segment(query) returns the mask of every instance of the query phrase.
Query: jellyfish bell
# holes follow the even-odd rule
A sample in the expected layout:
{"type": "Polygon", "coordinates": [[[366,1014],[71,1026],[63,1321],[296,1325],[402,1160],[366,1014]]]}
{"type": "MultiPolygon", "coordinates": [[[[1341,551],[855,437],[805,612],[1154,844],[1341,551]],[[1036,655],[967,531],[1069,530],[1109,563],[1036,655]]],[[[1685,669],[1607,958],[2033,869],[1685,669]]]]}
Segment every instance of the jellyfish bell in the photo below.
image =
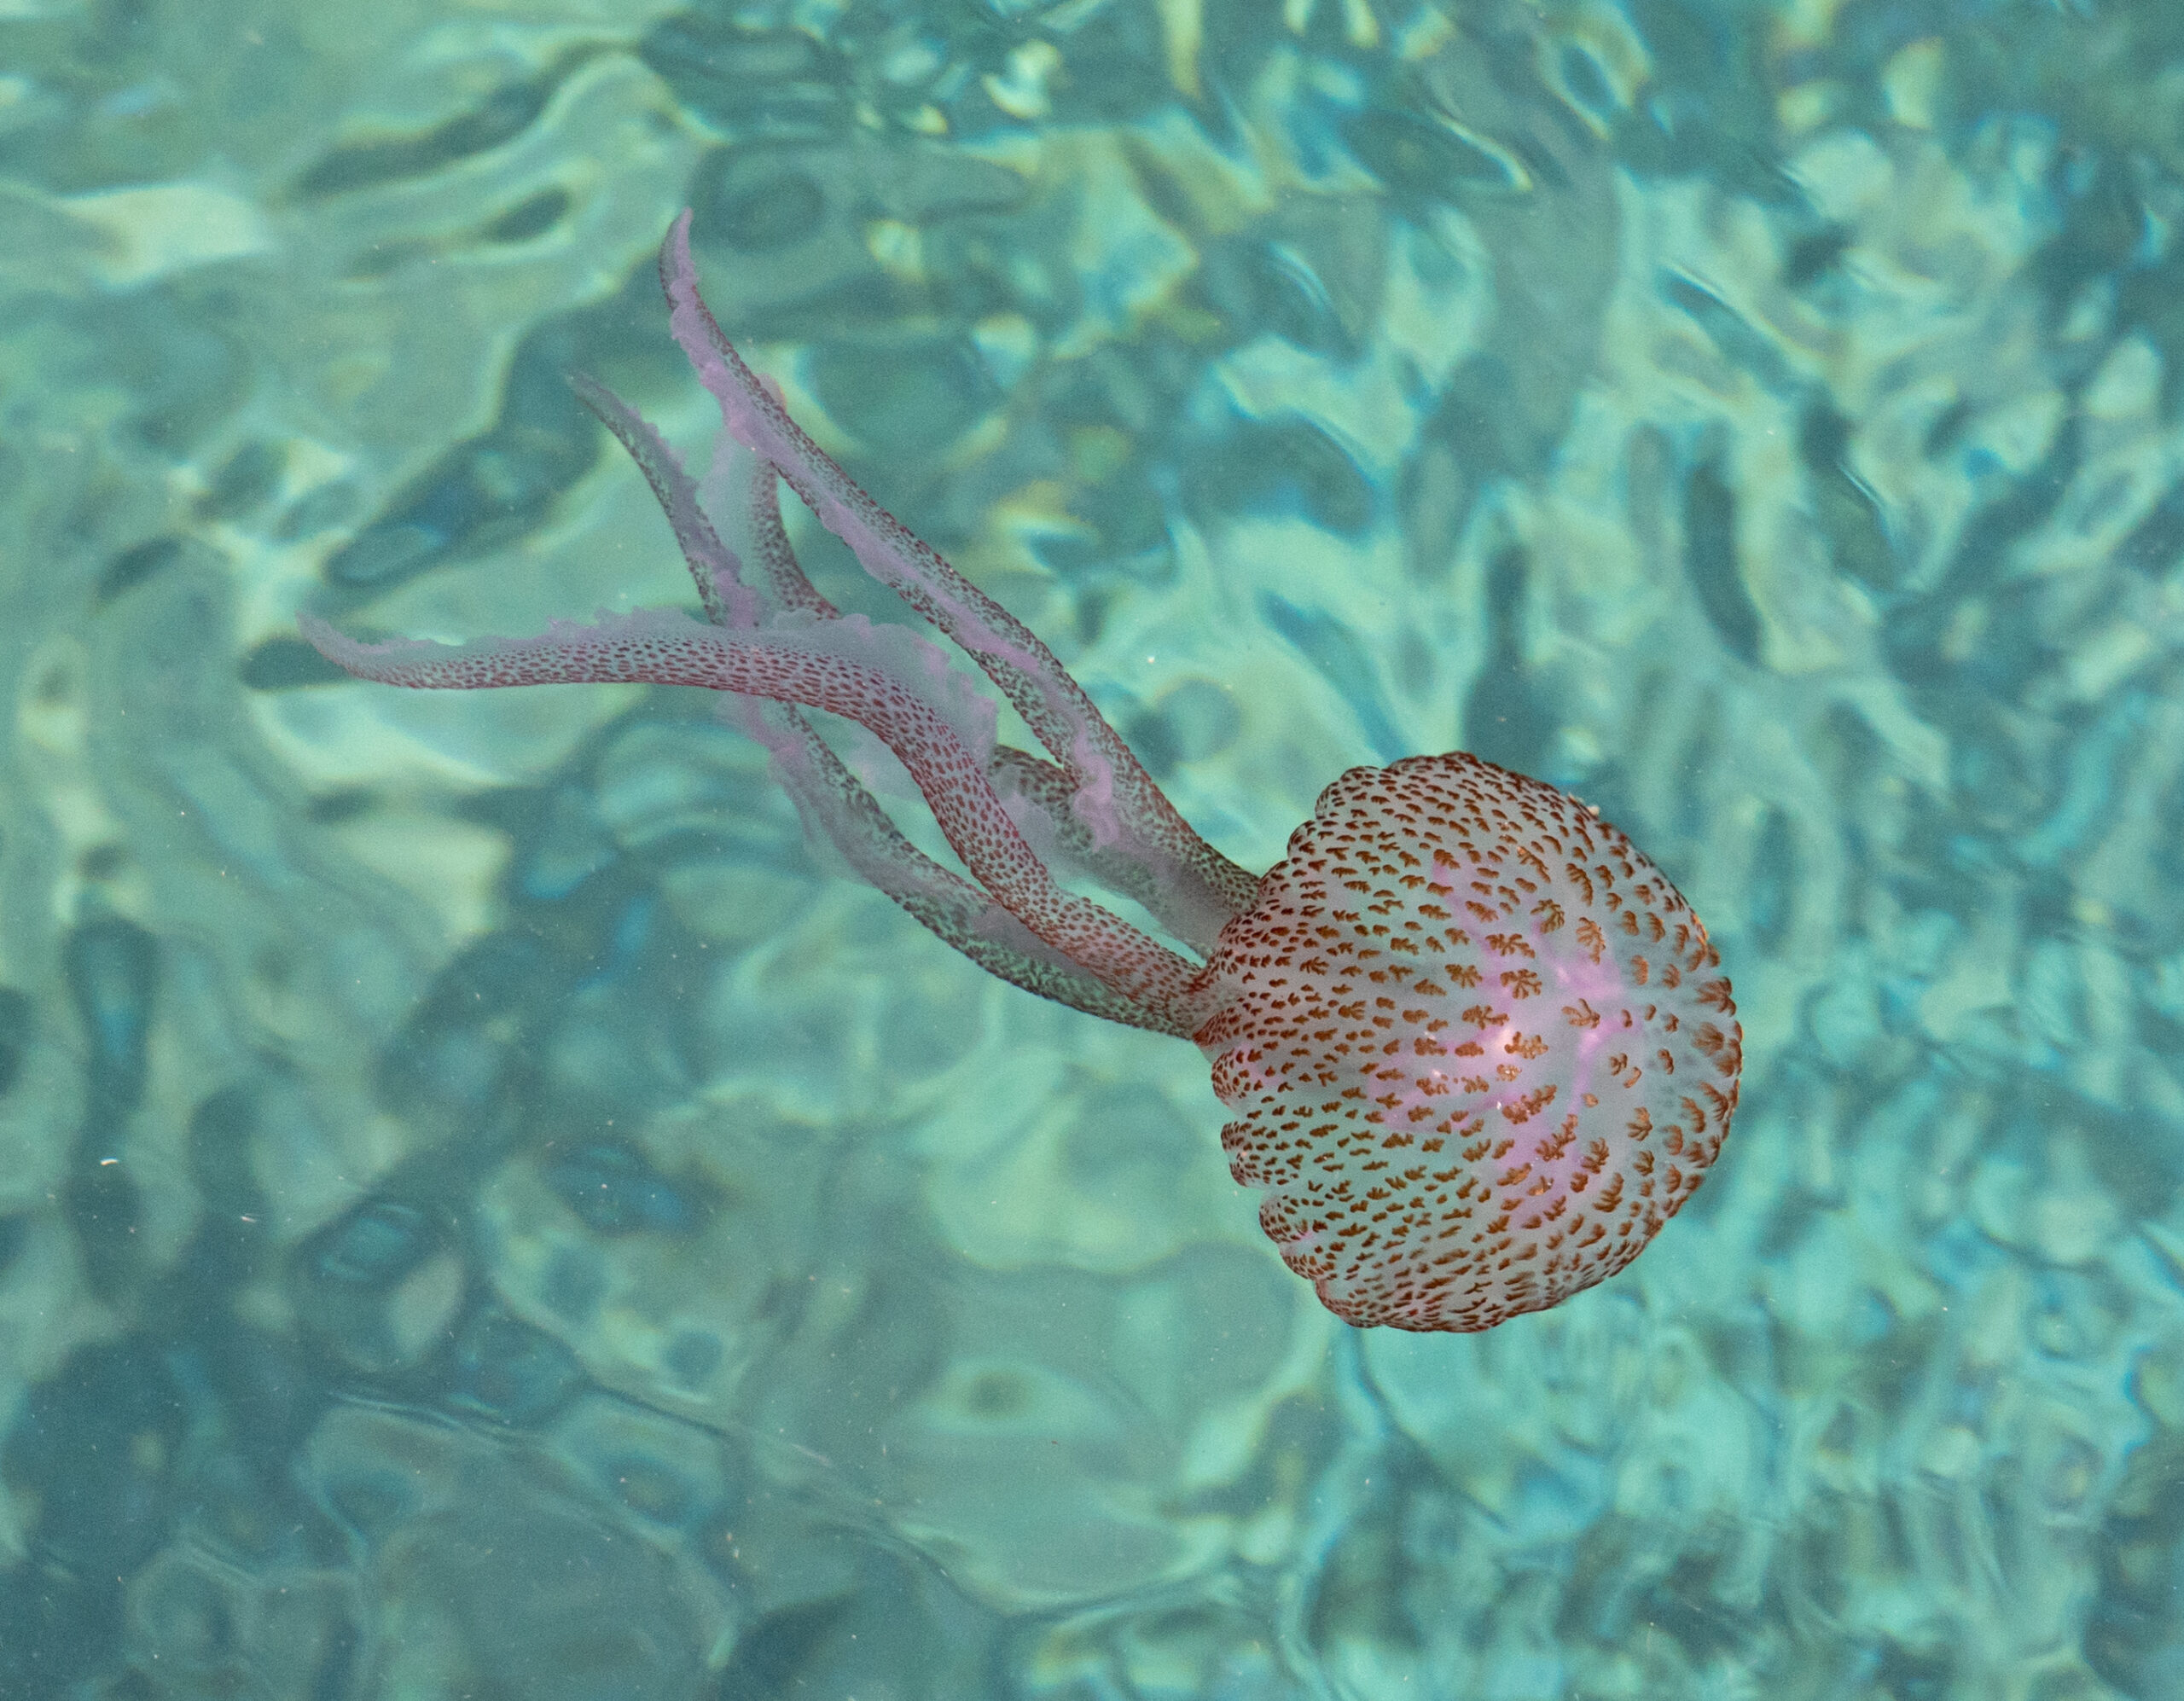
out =
{"type": "Polygon", "coordinates": [[[1255,876],[1194,833],[1049,649],[857,486],[798,426],[720,331],[698,290],[684,212],[669,231],[659,264],[671,328],[740,450],[703,501],[674,452],[636,412],[590,379],[577,390],[647,476],[691,569],[706,618],[661,609],[468,644],[360,643],[306,616],[304,636],[356,677],[427,689],[613,680],[700,685],[723,691],[809,821],[862,876],[989,972],[1092,1015],[1194,1041],[1211,1061],[1214,1091],[1235,1114],[1221,1135],[1237,1181],[1262,1191],[1261,1226],[1332,1311],[1355,1325],[1471,1332],[1554,1304],[1625,1268],[1689,1196],[1721,1149],[1737,1099],[1742,1038],[1719,957],[1682,895],[1623,833],[1557,788],[1459,752],[1350,770],[1329,786],[1275,868],[1255,876]],[[804,576],[779,519],[781,482],[913,611],[963,651],[1031,730],[1045,755],[998,743],[992,700],[976,695],[929,638],[841,613],[804,576]],[[964,872],[915,848],[811,726],[814,709],[863,724],[903,760],[964,872]],[[1141,904],[1180,950],[1061,883],[1057,868],[1141,904]]]}
{"type": "Polygon", "coordinates": [[[1246,911],[1225,927],[1208,971],[1225,998],[1198,1040],[1212,1060],[1214,1090],[1237,1115],[1222,1135],[1236,1179],[1264,1190],[1260,1222],[1288,1263],[1349,1322],[1472,1331],[1553,1304],[1623,1268],[1690,1195],[1718,1151],[1735,1103],[1741,1046],[1728,985],[1705,931],[1672,885],[1620,833],[1557,789],[1460,752],[1350,770],[1327,789],[1246,911]]]}

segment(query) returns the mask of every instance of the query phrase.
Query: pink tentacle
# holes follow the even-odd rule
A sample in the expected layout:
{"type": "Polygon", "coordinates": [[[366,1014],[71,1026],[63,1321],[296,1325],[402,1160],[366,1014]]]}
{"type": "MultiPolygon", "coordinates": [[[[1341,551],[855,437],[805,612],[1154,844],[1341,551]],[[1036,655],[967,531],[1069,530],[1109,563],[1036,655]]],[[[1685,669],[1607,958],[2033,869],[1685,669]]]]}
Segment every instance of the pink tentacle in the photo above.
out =
{"type": "Polygon", "coordinates": [[[1047,861],[1086,876],[1112,891],[1135,900],[1156,916],[1163,914],[1164,896],[1157,871],[1142,861],[1125,855],[1115,845],[1101,846],[1071,807],[1072,795],[1068,775],[1060,766],[1009,746],[997,746],[989,760],[989,775],[999,792],[1047,861]]]}
{"type": "MultiPolygon", "coordinates": [[[[1042,996],[1110,1020],[1182,1036],[1177,1023],[1136,1002],[1059,955],[985,892],[918,851],[794,706],[730,694],[731,716],[770,752],[774,775],[797,803],[811,830],[832,844],[859,874],[943,940],[996,976],[1042,996]]],[[[607,387],[581,374],[570,379],[584,403],[614,434],[646,476],[690,567],[708,618],[715,626],[755,630],[764,610],[741,576],[743,562],[754,563],[776,603],[814,618],[836,619],[840,612],[812,587],[795,559],[779,514],[777,469],[728,436],[708,481],[716,487],[712,506],[733,543],[720,537],[678,457],[652,426],[607,387]]]]}
{"type": "Polygon", "coordinates": [[[555,621],[542,637],[447,646],[405,639],[365,646],[306,616],[303,633],[328,659],[357,677],[421,688],[479,688],[555,682],[637,682],[695,686],[818,708],[866,724],[898,757],[930,804],[944,836],[981,886],[1043,942],[1125,997],[1186,1033],[1197,1026],[1194,986],[1201,969],[1101,907],[1057,885],[1004,809],[986,777],[985,748],[938,707],[911,694],[900,642],[857,616],[752,636],[702,624],[676,611],[656,610],[603,618],[592,627],[555,621]]]}
{"type": "Polygon", "coordinates": [[[716,397],[729,433],[775,467],[826,526],[846,543],[865,569],[964,648],[1006,695],[1070,777],[1073,807],[1097,843],[1150,865],[1164,897],[1162,920],[1190,942],[1211,949],[1223,922],[1251,906],[1258,878],[1223,857],[1189,827],[1055,657],[1022,623],[966,579],[858,486],[798,427],[735,351],[702,301],[687,241],[690,216],[687,209],[671,229],[660,256],[661,277],[671,310],[671,328],[706,386],[716,397]]]}
{"type": "Polygon", "coordinates": [[[580,401],[611,431],[644,475],[674,532],[696,585],[709,620],[721,626],[756,627],[764,612],[757,596],[743,581],[739,554],[723,543],[700,503],[696,489],[672,449],[647,421],[611,390],[584,373],[567,374],[580,401]]]}
{"type": "Polygon", "coordinates": [[[988,972],[1025,990],[1107,1020],[1187,1038],[1190,1033],[1182,1020],[1127,997],[1055,952],[982,890],[924,855],[903,833],[796,708],[741,700],[746,725],[770,751],[773,771],[816,831],[825,836],[867,882],[883,892],[937,937],[988,972]]]}
{"type": "Polygon", "coordinates": [[[778,499],[779,472],[772,464],[723,432],[706,483],[706,493],[735,552],[750,566],[781,609],[831,618],[841,612],[814,587],[796,559],[781,520],[778,499]]]}

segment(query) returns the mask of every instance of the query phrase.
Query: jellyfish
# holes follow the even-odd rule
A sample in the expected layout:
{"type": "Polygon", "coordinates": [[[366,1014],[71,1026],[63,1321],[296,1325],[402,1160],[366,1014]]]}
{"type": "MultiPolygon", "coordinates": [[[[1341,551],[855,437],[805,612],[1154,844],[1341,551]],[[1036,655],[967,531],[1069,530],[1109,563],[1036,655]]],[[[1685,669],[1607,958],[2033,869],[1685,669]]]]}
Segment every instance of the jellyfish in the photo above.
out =
{"type": "Polygon", "coordinates": [[[1220,1136],[1235,1181],[1258,1192],[1261,1228],[1330,1310],[1353,1326],[1475,1332],[1554,1304],[1624,1268],[1692,1194],[1720,1151],[1737,1103],[1742,1036],[1716,949],[1682,896],[1623,833],[1567,793],[1461,752],[1350,769],[1329,785],[1272,870],[1257,876],[1199,838],[1039,638],[868,495],[799,427],[723,335],[700,295],[682,212],[659,255],[671,334],[722,411],[724,449],[701,489],[654,428],[601,384],[575,376],[577,391],[647,478],[694,576],[703,616],[659,609],[563,624],[532,638],[362,643],[306,615],[302,631],[327,659],[359,679],[428,689],[627,681],[708,687],[755,740],[815,834],[928,930],[992,974],[1090,1015],[1196,1042],[1232,1118],[1220,1136]],[[923,632],[836,608],[798,566],[781,518],[782,484],[916,615],[966,654],[1042,747],[1029,752],[998,738],[997,705],[923,632]],[[926,801],[961,870],[921,851],[818,733],[814,711],[859,723],[895,753],[926,801]],[[1089,885],[1135,902],[1158,934],[1075,889],[1089,885]]]}

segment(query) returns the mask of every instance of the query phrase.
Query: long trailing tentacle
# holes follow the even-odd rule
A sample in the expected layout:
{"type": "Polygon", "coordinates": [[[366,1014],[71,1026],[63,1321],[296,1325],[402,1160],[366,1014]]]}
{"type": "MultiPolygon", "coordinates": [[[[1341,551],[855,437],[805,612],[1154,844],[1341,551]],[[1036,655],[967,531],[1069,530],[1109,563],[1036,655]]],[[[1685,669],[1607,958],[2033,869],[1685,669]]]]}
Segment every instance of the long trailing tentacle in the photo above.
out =
{"type": "Polygon", "coordinates": [[[323,622],[305,617],[304,635],[328,658],[356,676],[419,688],[476,688],[556,682],[643,682],[696,686],[821,709],[865,724],[897,755],[930,804],[944,837],[980,885],[1044,944],[1155,1018],[1165,1032],[1190,1034],[1201,1022],[1200,966],[1171,951],[1101,906],[1058,886],[991,788],[978,731],[967,732],[950,705],[916,695],[921,641],[855,617],[750,633],[702,624],[676,611],[653,610],[627,615],[603,614],[596,625],[555,622],[539,637],[449,646],[404,639],[370,646],[347,638],[323,622]]]}
{"type": "Polygon", "coordinates": [[[698,491],[676,454],[648,421],[604,385],[582,373],[569,373],[568,380],[582,403],[612,433],[644,475],[671,528],[691,572],[708,619],[714,624],[734,628],[756,628],[764,613],[755,595],[742,580],[739,557],[723,543],[699,501],[698,491]]]}
{"type": "Polygon", "coordinates": [[[946,943],[1000,978],[1037,995],[1105,1019],[1184,1038],[1189,1034],[1177,1020],[1110,987],[1056,953],[979,888],[918,851],[797,709],[775,711],[792,736],[782,740],[760,734],[774,756],[774,772],[856,871],[946,943]]]}
{"type": "Polygon", "coordinates": [[[1015,814],[1045,855],[1118,894],[1132,899],[1159,917],[1165,899],[1157,868],[1126,855],[1113,845],[1101,846],[1071,807],[1073,793],[1068,775],[1060,766],[1012,746],[999,745],[988,762],[990,774],[1004,800],[1021,800],[1015,814]]]}
{"type": "Polygon", "coordinates": [[[779,471],[770,462],[724,433],[707,487],[717,493],[717,504],[738,554],[755,569],[776,603],[783,609],[834,618],[840,612],[813,586],[793,554],[779,510],[779,471]]]}
{"type": "MultiPolygon", "coordinates": [[[[769,749],[775,773],[806,817],[861,875],[948,943],[1002,978],[1077,1009],[1128,1025],[1173,1032],[1166,1019],[1062,959],[989,895],[917,850],[796,707],[738,697],[743,729],[769,749]]],[[[711,624],[732,630],[757,630],[763,621],[760,601],[742,579],[742,563],[755,560],[775,601],[817,618],[839,618],[839,611],[811,586],[795,559],[778,514],[776,469],[740,444],[717,469],[729,483],[717,507],[740,549],[723,541],[678,456],[653,427],[610,389],[583,374],[569,377],[580,398],[619,441],[645,476],[685,555],[711,624]]]]}
{"type": "Polygon", "coordinates": [[[1159,919],[1180,937],[1211,949],[1223,924],[1251,905],[1258,878],[1218,854],[1190,828],[1050,651],[1020,622],[967,580],[867,494],[795,424],[731,345],[703,303],[688,249],[687,210],[672,226],[661,253],[661,278],[671,308],[671,328],[707,388],[716,396],[729,433],[773,465],[825,526],[845,540],[864,568],[964,649],[1008,699],[1069,778],[1072,808],[1095,839],[1150,868],[1159,919]]]}
{"type": "Polygon", "coordinates": [[[804,435],[727,342],[700,299],[688,249],[688,212],[671,230],[660,262],[675,334],[721,408],[730,441],[708,482],[717,521],[675,454],[651,426],[601,384],[576,376],[577,392],[629,451],[654,492],[694,575],[710,628],[665,610],[602,619],[596,627],[556,622],[539,638],[450,647],[402,642],[367,647],[305,618],[304,633],[329,659],[359,677],[445,689],[593,680],[691,684],[732,694],[737,718],[770,750],[776,772],[814,823],[864,876],[944,939],[1003,979],[1107,1019],[1188,1036],[1207,1013],[1204,966],[1176,955],[1101,906],[1057,885],[1002,798],[1003,790],[1060,859],[1141,903],[1182,938],[1210,949],[1224,922],[1250,903],[1258,881],[1192,833],[1085,695],[1037,637],[880,508],[804,435]],[[1054,762],[996,746],[990,701],[976,698],[934,646],[908,630],[840,616],[798,565],[780,518],[777,485],[785,480],[869,572],[963,648],[1016,707],[1054,762]],[[868,727],[903,762],[976,885],[919,852],[822,740],[797,705],[843,715],[868,727]]]}

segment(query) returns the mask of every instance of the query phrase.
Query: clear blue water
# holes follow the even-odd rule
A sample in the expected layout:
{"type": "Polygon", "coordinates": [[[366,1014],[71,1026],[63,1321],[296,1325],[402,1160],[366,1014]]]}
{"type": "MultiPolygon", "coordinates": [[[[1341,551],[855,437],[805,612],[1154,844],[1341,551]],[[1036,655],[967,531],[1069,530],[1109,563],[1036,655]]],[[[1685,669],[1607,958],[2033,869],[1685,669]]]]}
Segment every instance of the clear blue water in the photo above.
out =
{"type": "MultiPolygon", "coordinates": [[[[2183,15],[2157,0],[1404,4],[1397,0],[422,1],[308,9],[239,0],[0,0],[0,1698],[2027,1698],[2184,1696],[2184,666],[2183,15]],[[993,983],[814,850],[756,752],[693,693],[591,688],[424,697],[339,682],[295,636],[295,614],[449,639],[689,597],[667,529],[561,375],[593,371],[702,459],[711,410],[666,336],[652,253],[685,204],[716,312],[859,479],[1052,642],[1203,832],[1259,868],[1343,768],[1459,746],[1576,789],[1632,832],[1713,927],[1746,1021],[1744,1108],[1705,1189],[1623,1276],[1479,1338],[1350,1332],[1282,1268],[1223,1164],[1202,1059],[993,983]]],[[[797,517],[822,588],[880,613],[845,551],[797,517]]]]}

